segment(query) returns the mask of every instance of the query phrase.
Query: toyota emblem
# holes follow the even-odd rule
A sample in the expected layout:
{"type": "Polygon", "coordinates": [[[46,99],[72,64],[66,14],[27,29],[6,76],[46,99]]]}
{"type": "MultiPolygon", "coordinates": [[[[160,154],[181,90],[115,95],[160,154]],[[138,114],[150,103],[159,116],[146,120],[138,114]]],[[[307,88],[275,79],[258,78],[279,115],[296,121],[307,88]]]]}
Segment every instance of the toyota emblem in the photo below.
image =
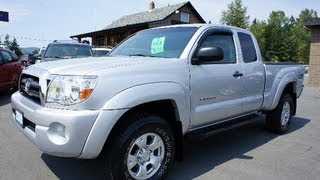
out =
{"type": "Polygon", "coordinates": [[[26,92],[29,92],[31,84],[30,80],[28,78],[25,84],[24,89],[26,92]]]}

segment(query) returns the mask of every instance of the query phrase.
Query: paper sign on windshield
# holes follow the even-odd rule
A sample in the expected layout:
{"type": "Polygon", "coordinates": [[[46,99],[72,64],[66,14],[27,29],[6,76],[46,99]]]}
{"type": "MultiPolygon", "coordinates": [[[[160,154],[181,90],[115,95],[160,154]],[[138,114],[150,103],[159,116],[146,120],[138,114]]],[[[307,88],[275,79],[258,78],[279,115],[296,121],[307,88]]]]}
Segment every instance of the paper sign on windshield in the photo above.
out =
{"type": "Polygon", "coordinates": [[[160,37],[156,38],[153,38],[151,45],[151,54],[154,54],[163,52],[164,50],[165,37],[160,37]]]}

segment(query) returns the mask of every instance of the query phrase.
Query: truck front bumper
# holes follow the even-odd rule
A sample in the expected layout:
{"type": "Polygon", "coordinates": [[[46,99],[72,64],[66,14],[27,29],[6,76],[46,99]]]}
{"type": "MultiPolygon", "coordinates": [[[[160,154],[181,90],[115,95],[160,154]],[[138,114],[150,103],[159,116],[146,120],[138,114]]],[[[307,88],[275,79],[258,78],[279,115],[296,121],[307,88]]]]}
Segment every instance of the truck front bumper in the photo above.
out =
{"type": "MultiPolygon", "coordinates": [[[[18,91],[11,96],[12,114],[12,120],[29,140],[35,144],[42,152],[56,156],[69,157],[92,158],[98,156],[106,139],[98,138],[95,132],[90,131],[95,128],[95,122],[101,118],[112,117],[115,112],[111,111],[93,110],[68,110],[47,108],[39,105],[22,96],[18,91]],[[96,147],[87,147],[92,144],[96,144],[96,147]]],[[[107,132],[104,132],[104,138],[108,135],[112,128],[109,128],[107,132]]],[[[108,121],[106,120],[102,122],[108,121]]],[[[118,117],[120,116],[113,116],[118,117]]]]}

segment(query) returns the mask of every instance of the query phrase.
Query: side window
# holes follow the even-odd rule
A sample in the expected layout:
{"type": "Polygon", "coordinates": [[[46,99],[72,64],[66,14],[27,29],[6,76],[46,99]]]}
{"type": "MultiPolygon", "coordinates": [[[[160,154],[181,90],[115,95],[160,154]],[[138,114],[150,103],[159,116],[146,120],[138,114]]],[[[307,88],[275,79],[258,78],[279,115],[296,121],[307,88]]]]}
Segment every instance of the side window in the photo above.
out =
{"type": "Polygon", "coordinates": [[[235,47],[232,34],[211,34],[213,35],[208,35],[202,42],[200,46],[200,48],[207,47],[221,47],[224,53],[224,57],[222,61],[216,62],[217,63],[236,63],[236,56],[235,47]]]}
{"type": "Polygon", "coordinates": [[[253,62],[257,60],[257,56],[255,47],[251,36],[248,34],[240,32],[238,32],[238,36],[240,41],[241,48],[244,62],[247,63],[253,62]]]}
{"type": "Polygon", "coordinates": [[[1,51],[1,52],[3,58],[3,60],[6,64],[6,62],[10,62],[14,60],[13,59],[11,55],[8,51],[1,51]]]}

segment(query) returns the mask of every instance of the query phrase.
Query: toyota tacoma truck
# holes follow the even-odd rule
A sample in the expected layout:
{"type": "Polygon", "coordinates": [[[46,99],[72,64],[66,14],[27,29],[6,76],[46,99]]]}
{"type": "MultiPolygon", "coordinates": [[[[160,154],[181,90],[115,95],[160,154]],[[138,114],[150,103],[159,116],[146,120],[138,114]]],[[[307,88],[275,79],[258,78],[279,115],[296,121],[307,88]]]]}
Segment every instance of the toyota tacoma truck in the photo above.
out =
{"type": "Polygon", "coordinates": [[[263,63],[257,41],[251,33],[245,30],[228,26],[201,24],[167,26],[141,31],[133,35],[113,49],[107,57],[98,58],[94,57],[42,63],[28,67],[23,71],[19,81],[19,91],[12,95],[12,120],[26,137],[45,153],[57,156],[91,159],[99,156],[105,159],[105,173],[107,179],[162,179],[167,176],[169,168],[174,159],[182,159],[184,138],[210,134],[242,124],[258,113],[266,113],[266,127],[276,133],[283,133],[288,129],[292,118],[296,112],[297,100],[303,89],[304,69],[302,65],[287,63],[281,64],[263,63]]]}

